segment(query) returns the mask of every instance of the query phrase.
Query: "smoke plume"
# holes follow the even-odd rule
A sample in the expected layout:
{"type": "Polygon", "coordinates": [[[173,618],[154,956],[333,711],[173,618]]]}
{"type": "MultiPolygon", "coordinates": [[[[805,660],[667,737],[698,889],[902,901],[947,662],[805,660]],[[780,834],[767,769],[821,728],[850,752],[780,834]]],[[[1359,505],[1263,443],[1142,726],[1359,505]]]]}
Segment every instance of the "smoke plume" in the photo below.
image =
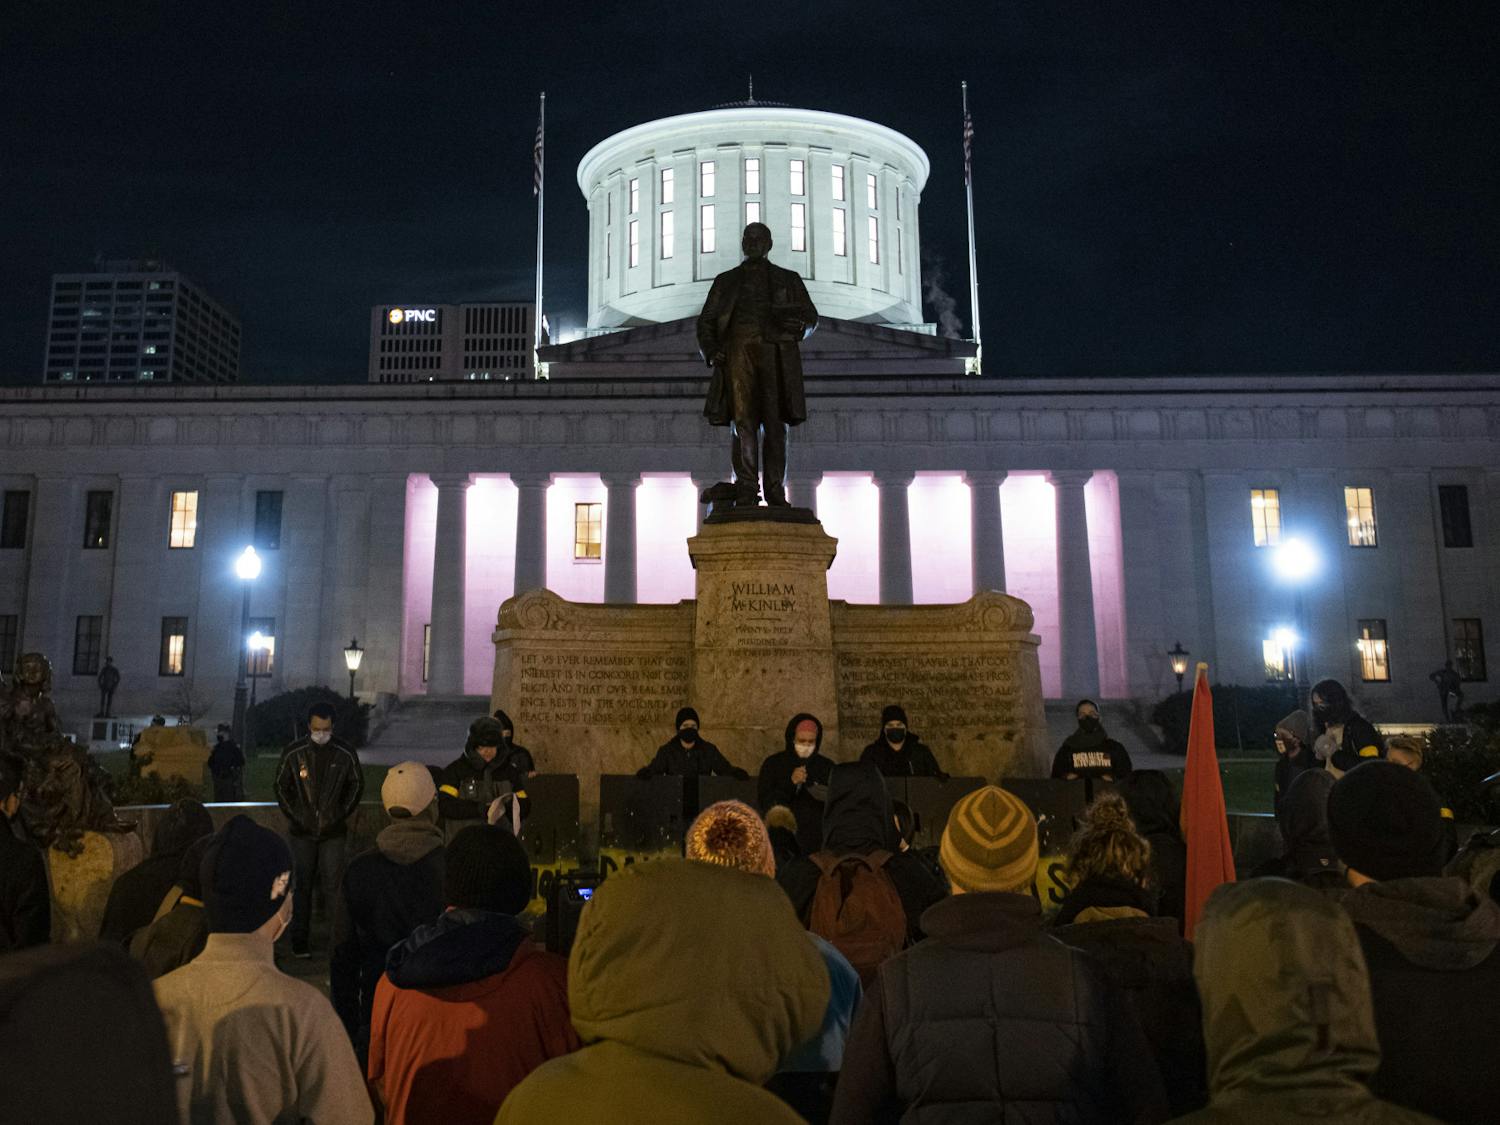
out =
{"type": "Polygon", "coordinates": [[[944,338],[961,339],[962,322],[956,312],[956,301],[945,289],[945,266],[942,257],[934,253],[924,253],[922,257],[924,300],[931,310],[938,327],[938,334],[944,338]]]}

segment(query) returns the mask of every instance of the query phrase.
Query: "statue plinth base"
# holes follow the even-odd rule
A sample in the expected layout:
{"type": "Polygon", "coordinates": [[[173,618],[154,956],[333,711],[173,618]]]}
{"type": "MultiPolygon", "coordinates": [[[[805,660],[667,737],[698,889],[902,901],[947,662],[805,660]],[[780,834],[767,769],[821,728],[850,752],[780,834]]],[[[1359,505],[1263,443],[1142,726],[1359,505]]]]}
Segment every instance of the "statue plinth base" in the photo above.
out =
{"type": "Polygon", "coordinates": [[[51,941],[96,941],[111,888],[117,877],[141,862],[144,857],[144,846],[140,837],[132,832],[105,833],[89,831],[82,833],[82,851],[73,858],[53,847],[47,854],[52,903],[51,941]]]}

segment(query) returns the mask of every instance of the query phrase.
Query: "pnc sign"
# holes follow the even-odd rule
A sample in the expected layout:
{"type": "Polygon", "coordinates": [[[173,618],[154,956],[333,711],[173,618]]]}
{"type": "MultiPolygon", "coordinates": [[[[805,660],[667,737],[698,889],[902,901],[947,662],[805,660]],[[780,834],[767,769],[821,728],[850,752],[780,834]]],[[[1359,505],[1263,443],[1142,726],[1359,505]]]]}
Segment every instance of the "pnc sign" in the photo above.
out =
{"type": "Polygon", "coordinates": [[[388,313],[388,320],[392,325],[410,321],[425,322],[435,322],[437,310],[432,308],[391,308],[388,313]]]}

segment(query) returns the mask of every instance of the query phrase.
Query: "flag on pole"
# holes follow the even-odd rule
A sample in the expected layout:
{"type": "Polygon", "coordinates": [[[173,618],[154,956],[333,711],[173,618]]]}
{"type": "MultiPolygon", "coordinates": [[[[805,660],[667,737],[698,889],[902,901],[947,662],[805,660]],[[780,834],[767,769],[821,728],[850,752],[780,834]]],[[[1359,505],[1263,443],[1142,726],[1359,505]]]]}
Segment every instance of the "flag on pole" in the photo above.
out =
{"type": "Polygon", "coordinates": [[[540,191],[542,178],[544,139],[544,119],[539,118],[533,149],[534,176],[533,181],[533,195],[538,196],[540,191]]]}
{"type": "Polygon", "coordinates": [[[964,176],[966,184],[971,183],[971,167],[973,132],[972,121],[965,98],[963,129],[963,146],[964,176]]]}
{"type": "Polygon", "coordinates": [[[1199,663],[1196,670],[1182,799],[1181,822],[1187,853],[1184,913],[1184,935],[1190,941],[1209,895],[1218,885],[1235,882],[1235,871],[1215,742],[1212,698],[1207,675],[1207,664],[1199,663]]]}

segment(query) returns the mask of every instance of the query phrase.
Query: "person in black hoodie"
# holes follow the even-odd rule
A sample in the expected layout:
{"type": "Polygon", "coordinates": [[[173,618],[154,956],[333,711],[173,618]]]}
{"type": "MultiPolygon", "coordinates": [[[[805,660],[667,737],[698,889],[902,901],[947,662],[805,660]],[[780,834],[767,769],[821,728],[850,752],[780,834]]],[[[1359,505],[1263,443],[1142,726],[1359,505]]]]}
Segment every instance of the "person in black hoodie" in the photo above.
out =
{"type": "Polygon", "coordinates": [[[1180,803],[1168,777],[1159,770],[1138,770],[1116,783],[1116,789],[1125,800],[1137,830],[1151,846],[1151,875],[1148,886],[1155,897],[1155,915],[1177,919],[1180,931],[1184,910],[1187,852],[1180,826],[1180,803]]]}
{"type": "Polygon", "coordinates": [[[1365,760],[1385,757],[1386,747],[1384,739],[1370,721],[1356,711],[1345,687],[1338,680],[1328,679],[1315,684],[1311,693],[1312,714],[1315,727],[1315,748],[1319,742],[1328,748],[1327,765],[1339,773],[1347,772],[1365,760]]]}
{"type": "Polygon", "coordinates": [[[827,781],[834,762],[820,753],[823,734],[822,723],[812,714],[798,713],[789,721],[786,728],[784,749],[769,756],[762,762],[758,777],[758,806],[763,815],[771,808],[778,805],[788,808],[796,818],[798,842],[803,853],[814,851],[821,845],[823,805],[827,795],[827,781]]]}
{"type": "Polygon", "coordinates": [[[1085,784],[1085,799],[1090,802],[1095,797],[1093,785],[1096,780],[1117,781],[1131,774],[1133,766],[1129,754],[1121,743],[1110,738],[1103,727],[1098,705],[1090,699],[1082,699],[1075,706],[1076,729],[1064,742],[1054,757],[1051,773],[1053,779],[1083,779],[1085,784]]]}
{"type": "Polygon", "coordinates": [[[130,943],[130,955],[144,966],[150,979],[154,980],[185,965],[203,951],[208,937],[208,919],[204,908],[201,872],[202,861],[214,837],[210,835],[195,841],[182,856],[175,886],[181,893],[168,911],[137,932],[130,943]]]}
{"type": "Polygon", "coordinates": [[[748,772],[730,763],[713,743],[699,737],[699,716],[692,707],[683,707],[677,713],[674,725],[676,732],[675,736],[660,747],[651,762],[637,771],[637,777],[644,779],[659,776],[696,776],[713,775],[728,776],[743,780],[750,778],[748,772]]]}
{"type": "Polygon", "coordinates": [[[941,769],[932,751],[916,735],[909,731],[907,714],[901,706],[892,704],[883,709],[881,719],[881,731],[878,737],[865,747],[859,759],[861,763],[874,764],[885,777],[912,776],[934,777],[946,781],[951,776],[941,769]]]}
{"type": "Polygon", "coordinates": [[[1333,775],[1324,769],[1301,771],[1295,778],[1280,802],[1277,818],[1284,844],[1282,855],[1265,861],[1252,870],[1251,877],[1278,877],[1300,882],[1319,890],[1340,890],[1345,884],[1344,875],[1329,834],[1327,807],[1329,794],[1335,783],[1333,775]]]}
{"type": "Polygon", "coordinates": [[[213,822],[203,802],[185,797],[171,805],[156,826],[151,856],[118,877],[111,888],[101,923],[99,937],[127,948],[136,932],[154,920],[164,899],[176,884],[183,855],[194,842],[214,832],[213,822]]]}
{"type": "Polygon", "coordinates": [[[502,803],[496,814],[513,829],[529,813],[530,801],[525,791],[530,755],[522,749],[523,758],[515,753],[505,736],[506,728],[501,721],[487,715],[471,724],[463,754],[444,769],[438,791],[438,802],[446,839],[451,840],[465,827],[486,823],[496,800],[502,803]]]}
{"type": "MultiPolygon", "coordinates": [[[[857,854],[866,856],[878,851],[892,852],[883,869],[892,881],[906,917],[908,943],[921,939],[919,921],[923,910],[946,896],[946,889],[921,860],[909,852],[901,852],[895,837],[893,810],[881,773],[867,762],[835,764],[831,770],[823,819],[823,837],[820,850],[836,857],[857,854]]],[[[778,881],[788,895],[797,914],[805,924],[822,872],[810,855],[789,860],[778,874],[778,881]]]]}
{"type": "Polygon", "coordinates": [[[1274,772],[1273,811],[1279,819],[1282,801],[1296,777],[1309,769],[1322,769],[1322,763],[1318,761],[1313,752],[1312,720],[1306,711],[1296,710],[1276,724],[1273,737],[1278,754],[1274,772]]]}

